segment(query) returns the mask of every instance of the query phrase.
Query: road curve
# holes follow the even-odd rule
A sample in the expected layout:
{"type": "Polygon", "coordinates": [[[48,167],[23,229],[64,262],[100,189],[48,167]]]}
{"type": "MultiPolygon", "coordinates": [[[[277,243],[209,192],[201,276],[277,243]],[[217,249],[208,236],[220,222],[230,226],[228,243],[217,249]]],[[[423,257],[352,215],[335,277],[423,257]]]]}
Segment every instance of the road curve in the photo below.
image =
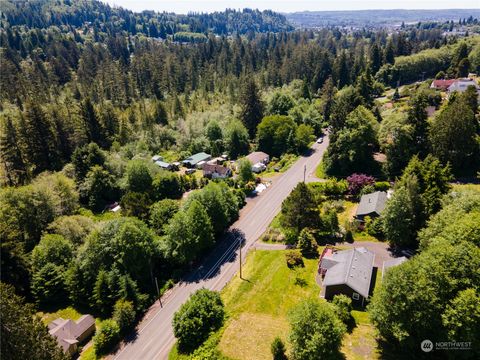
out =
{"type": "MultiPolygon", "coordinates": [[[[116,360],[142,360],[167,359],[175,340],[171,323],[174,314],[193,292],[203,287],[213,290],[221,290],[239,270],[238,242],[226,239],[220,243],[201,267],[187,277],[184,282],[179,283],[170,293],[162,298],[162,308],[157,301],[149,311],[137,328],[137,334],[131,339],[119,350],[108,358],[116,360]]],[[[310,156],[303,156],[293,164],[289,170],[275,178],[271,186],[257,197],[249,201],[247,205],[241,210],[239,219],[230,227],[244,232],[245,238],[242,249],[242,255],[246,253],[263,233],[280,209],[282,202],[299,182],[303,181],[305,167],[306,169],[306,182],[315,180],[315,169],[319,163],[328,145],[328,138],[326,135],[322,144],[314,143],[310,156]]]]}

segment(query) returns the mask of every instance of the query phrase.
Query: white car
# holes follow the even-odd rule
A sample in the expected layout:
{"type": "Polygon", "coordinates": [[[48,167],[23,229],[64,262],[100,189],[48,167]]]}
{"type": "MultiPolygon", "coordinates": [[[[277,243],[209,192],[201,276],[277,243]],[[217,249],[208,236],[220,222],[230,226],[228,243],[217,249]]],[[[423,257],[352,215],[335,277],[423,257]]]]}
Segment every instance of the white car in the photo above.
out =
{"type": "Polygon", "coordinates": [[[323,143],[323,137],[319,137],[321,138],[318,138],[316,142],[320,144],[321,143],[323,143]]]}

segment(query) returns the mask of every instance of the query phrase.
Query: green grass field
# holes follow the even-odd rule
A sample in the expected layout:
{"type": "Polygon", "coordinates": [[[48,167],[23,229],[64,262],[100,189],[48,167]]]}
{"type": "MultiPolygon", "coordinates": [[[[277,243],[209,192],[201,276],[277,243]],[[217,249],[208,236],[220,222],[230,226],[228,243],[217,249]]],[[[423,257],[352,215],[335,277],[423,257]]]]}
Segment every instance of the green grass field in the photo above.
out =
{"type": "Polygon", "coordinates": [[[305,267],[292,270],[286,266],[285,251],[266,251],[259,250],[251,252],[248,256],[243,273],[244,280],[235,277],[221,293],[229,316],[224,332],[219,344],[219,348],[224,355],[233,359],[271,359],[270,344],[277,335],[286,342],[289,330],[287,315],[290,309],[303,300],[318,297],[321,289],[315,282],[315,275],[317,263],[317,259],[305,259],[305,267]]]}

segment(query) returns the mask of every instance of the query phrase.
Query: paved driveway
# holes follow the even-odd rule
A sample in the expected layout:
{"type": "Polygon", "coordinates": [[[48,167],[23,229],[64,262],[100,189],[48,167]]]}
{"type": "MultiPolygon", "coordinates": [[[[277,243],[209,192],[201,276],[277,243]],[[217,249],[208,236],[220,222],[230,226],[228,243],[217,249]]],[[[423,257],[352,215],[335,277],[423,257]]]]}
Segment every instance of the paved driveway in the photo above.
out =
{"type": "Polygon", "coordinates": [[[364,247],[375,254],[374,266],[378,267],[381,271],[383,264],[383,262],[395,258],[389,250],[389,243],[383,242],[357,241],[359,242],[349,243],[344,242],[342,243],[336,243],[336,246],[341,246],[347,248],[364,247]]]}

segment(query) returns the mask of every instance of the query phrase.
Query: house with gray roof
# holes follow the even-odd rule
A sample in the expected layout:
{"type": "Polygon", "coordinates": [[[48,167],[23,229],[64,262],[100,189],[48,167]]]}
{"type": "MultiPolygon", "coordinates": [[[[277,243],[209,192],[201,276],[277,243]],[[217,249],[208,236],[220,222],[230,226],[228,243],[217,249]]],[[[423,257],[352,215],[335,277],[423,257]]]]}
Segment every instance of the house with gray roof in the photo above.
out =
{"type": "Polygon", "coordinates": [[[205,163],[209,160],[211,159],[211,155],[208,154],[204,152],[200,152],[200,153],[195,154],[186,159],[182,161],[183,165],[190,168],[196,167],[200,162],[204,162],[205,163]]]}
{"type": "Polygon", "coordinates": [[[466,91],[469,86],[473,86],[478,92],[480,88],[480,86],[472,79],[466,78],[464,79],[459,79],[452,83],[447,89],[448,93],[451,93],[455,91],[462,93],[466,91]]]}
{"type": "Polygon", "coordinates": [[[59,318],[51,322],[48,326],[50,335],[56,338],[57,342],[66,354],[72,355],[76,353],[78,344],[83,342],[95,332],[95,320],[90,314],[86,314],[76,321],[69,319],[65,319],[59,318]]]}
{"type": "Polygon", "coordinates": [[[363,222],[365,217],[368,216],[372,218],[380,216],[385,208],[388,197],[387,192],[379,191],[373,193],[362,195],[355,216],[356,219],[363,222]]]}
{"type": "Polygon", "coordinates": [[[363,305],[364,300],[368,298],[371,292],[374,282],[372,283],[373,278],[376,274],[376,269],[374,265],[375,254],[363,247],[340,251],[334,250],[324,253],[320,259],[319,269],[318,272],[323,276],[322,289],[322,296],[328,300],[332,300],[335,295],[343,294],[352,298],[353,302],[363,305]]]}

